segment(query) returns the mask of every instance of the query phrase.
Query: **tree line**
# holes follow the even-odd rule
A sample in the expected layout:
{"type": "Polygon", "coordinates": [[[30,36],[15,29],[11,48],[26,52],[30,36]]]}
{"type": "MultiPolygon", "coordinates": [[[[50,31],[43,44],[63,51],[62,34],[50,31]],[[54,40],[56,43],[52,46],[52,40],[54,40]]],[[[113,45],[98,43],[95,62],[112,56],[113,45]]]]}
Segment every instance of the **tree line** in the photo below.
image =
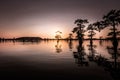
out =
{"type": "Polygon", "coordinates": [[[92,40],[94,35],[96,34],[95,31],[101,32],[101,30],[103,30],[107,27],[111,27],[110,30],[110,31],[107,36],[111,36],[111,39],[115,40],[118,38],[116,37],[120,35],[120,31],[117,31],[119,30],[115,27],[118,27],[120,23],[120,10],[111,10],[111,11],[107,13],[107,14],[103,16],[101,21],[93,22],[95,23],[90,23],[87,27],[87,29],[85,29],[86,26],[84,25],[89,23],[90,22],[86,19],[79,19],[75,20],[75,22],[74,23],[78,26],[72,29],[74,30],[72,32],[77,34],[77,38],[82,42],[85,35],[84,33],[88,31],[89,35],[88,36],[92,42],[92,40]]]}

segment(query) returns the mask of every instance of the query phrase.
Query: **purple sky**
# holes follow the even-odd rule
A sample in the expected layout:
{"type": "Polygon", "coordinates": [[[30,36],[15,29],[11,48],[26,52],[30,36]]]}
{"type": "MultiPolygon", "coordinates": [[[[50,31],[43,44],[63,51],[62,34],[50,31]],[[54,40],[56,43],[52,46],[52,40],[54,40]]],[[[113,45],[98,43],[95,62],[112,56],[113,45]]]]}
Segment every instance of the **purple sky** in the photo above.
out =
{"type": "MultiPolygon", "coordinates": [[[[110,11],[112,9],[120,9],[120,0],[0,0],[0,37],[11,37],[30,36],[38,36],[45,37],[54,38],[55,34],[55,32],[59,30],[63,32],[63,37],[67,37],[67,36],[72,30],[76,25],[74,23],[75,20],[79,18],[88,19],[90,23],[93,22],[101,20],[103,15],[110,11]]],[[[101,34],[105,34],[106,30],[100,33],[101,34]]],[[[95,35],[98,36],[100,35],[95,35]]]]}

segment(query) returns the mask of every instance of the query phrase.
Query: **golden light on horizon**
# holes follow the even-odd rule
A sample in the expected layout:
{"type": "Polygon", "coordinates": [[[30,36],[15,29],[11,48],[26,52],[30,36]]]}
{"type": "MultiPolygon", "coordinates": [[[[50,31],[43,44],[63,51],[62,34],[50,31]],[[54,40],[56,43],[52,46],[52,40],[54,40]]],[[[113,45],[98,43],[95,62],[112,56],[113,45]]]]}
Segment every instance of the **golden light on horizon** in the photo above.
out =
{"type": "MultiPolygon", "coordinates": [[[[56,33],[54,32],[58,31],[62,31],[60,32],[65,33],[67,32],[65,27],[64,26],[65,24],[55,22],[51,21],[48,22],[48,20],[46,23],[44,22],[36,25],[32,27],[30,31],[34,33],[39,34],[40,37],[47,38],[55,38],[56,33]],[[34,28],[33,29],[33,27],[34,27],[34,28]]],[[[64,33],[62,36],[62,37],[66,37],[64,33]]]]}

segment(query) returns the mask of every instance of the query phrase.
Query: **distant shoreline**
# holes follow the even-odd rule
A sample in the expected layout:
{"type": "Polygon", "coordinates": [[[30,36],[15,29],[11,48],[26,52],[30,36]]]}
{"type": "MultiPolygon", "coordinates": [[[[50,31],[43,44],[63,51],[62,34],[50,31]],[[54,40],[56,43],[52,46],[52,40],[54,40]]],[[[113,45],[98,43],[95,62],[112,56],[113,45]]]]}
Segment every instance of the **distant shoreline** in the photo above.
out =
{"type": "MultiPolygon", "coordinates": [[[[44,39],[40,37],[19,37],[17,38],[0,38],[0,42],[4,41],[2,42],[9,41],[14,41],[27,42],[38,42],[42,40],[59,40],[57,39],[44,38],[44,39]]],[[[93,38],[92,40],[115,40],[113,38],[101,39],[93,38]]],[[[72,40],[70,41],[75,40],[79,40],[77,39],[58,39],[61,40],[72,40]]],[[[82,40],[91,40],[89,38],[85,39],[82,40]]],[[[117,38],[117,40],[120,40],[120,38],[117,38]]]]}

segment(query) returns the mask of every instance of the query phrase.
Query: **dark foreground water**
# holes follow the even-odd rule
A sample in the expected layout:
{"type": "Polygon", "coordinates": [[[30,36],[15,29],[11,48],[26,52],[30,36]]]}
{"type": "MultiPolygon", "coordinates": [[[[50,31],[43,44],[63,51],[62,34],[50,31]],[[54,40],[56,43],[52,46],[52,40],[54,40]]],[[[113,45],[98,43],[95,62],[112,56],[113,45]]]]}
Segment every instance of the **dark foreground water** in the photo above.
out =
{"type": "Polygon", "coordinates": [[[81,47],[82,46],[78,45],[78,41],[58,41],[60,42],[54,41],[42,41],[38,42],[0,42],[0,79],[6,79],[4,78],[15,79],[27,79],[25,80],[31,79],[35,80],[39,78],[40,79],[42,80],[47,79],[51,80],[52,79],[58,80],[59,79],[63,80],[64,79],[68,80],[68,79],[72,80],[70,79],[76,80],[74,79],[83,80],[120,80],[119,73],[120,75],[120,43],[117,47],[117,52],[115,51],[114,46],[113,46],[111,41],[94,41],[92,45],[88,42],[90,41],[84,41],[84,42],[81,49],[81,47]]]}

